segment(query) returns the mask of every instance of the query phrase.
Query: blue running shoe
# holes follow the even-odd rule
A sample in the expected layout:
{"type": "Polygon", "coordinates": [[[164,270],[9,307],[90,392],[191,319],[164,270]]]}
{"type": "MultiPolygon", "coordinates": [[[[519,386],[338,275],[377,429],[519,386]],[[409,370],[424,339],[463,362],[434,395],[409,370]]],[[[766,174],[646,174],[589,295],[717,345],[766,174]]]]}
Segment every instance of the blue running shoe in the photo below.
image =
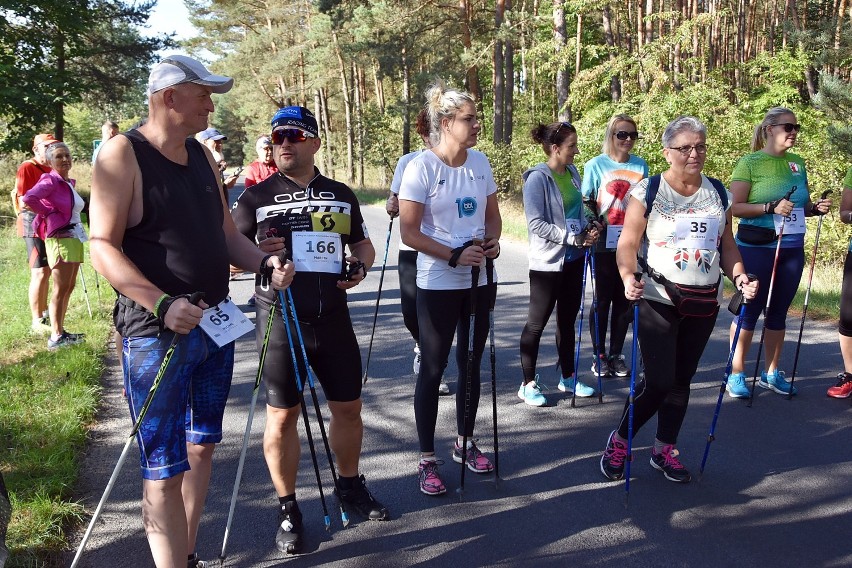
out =
{"type": "Polygon", "coordinates": [[[758,382],[758,385],[763,388],[771,390],[779,394],[786,395],[791,394],[793,395],[797,394],[798,390],[795,386],[792,386],[786,381],[784,372],[777,370],[773,373],[762,372],[761,377],[758,382]]]}
{"type": "Polygon", "coordinates": [[[591,387],[576,379],[574,376],[567,378],[561,378],[557,387],[560,391],[568,393],[574,393],[576,387],[576,396],[581,397],[591,397],[595,395],[595,390],[591,387]]]}
{"type": "Polygon", "coordinates": [[[521,384],[518,393],[519,398],[523,400],[528,405],[536,407],[546,406],[547,401],[544,395],[542,394],[540,386],[538,384],[538,376],[537,374],[534,380],[525,385],[521,384]]]}
{"type": "Polygon", "coordinates": [[[750,390],[746,384],[746,378],[744,373],[740,372],[741,373],[733,373],[729,375],[726,386],[726,390],[731,398],[750,398],[750,390]]]}

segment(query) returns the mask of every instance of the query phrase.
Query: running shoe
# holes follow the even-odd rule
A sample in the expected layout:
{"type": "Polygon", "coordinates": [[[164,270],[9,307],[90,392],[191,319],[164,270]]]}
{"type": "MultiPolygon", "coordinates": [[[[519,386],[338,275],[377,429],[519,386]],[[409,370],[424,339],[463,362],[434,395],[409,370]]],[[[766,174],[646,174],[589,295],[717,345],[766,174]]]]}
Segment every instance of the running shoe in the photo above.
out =
{"type": "Polygon", "coordinates": [[[614,481],[620,480],[624,478],[625,461],[627,457],[627,445],[615,438],[615,430],[610,435],[604,452],[600,460],[600,470],[607,479],[614,481]]]}
{"type": "Polygon", "coordinates": [[[528,405],[536,407],[546,406],[547,401],[545,397],[542,393],[538,381],[539,376],[536,375],[535,379],[525,385],[522,383],[519,389],[518,394],[519,398],[525,402],[528,405]]]}
{"type": "Polygon", "coordinates": [[[848,398],[852,393],[852,374],[844,372],[837,375],[838,382],[835,386],[828,388],[827,395],[834,398],[848,398]]]}
{"type": "Polygon", "coordinates": [[[443,396],[448,395],[451,393],[449,385],[445,382],[446,381],[442,378],[439,384],[438,391],[439,396],[443,396]]]}
{"type": "Polygon", "coordinates": [[[608,363],[611,374],[612,374],[618,377],[625,377],[629,375],[630,371],[625,362],[625,356],[621,354],[615,355],[609,357],[608,363]]]}
{"type": "Polygon", "coordinates": [[[277,531],[275,537],[275,546],[281,552],[289,554],[294,554],[298,553],[302,550],[303,542],[302,536],[303,530],[303,519],[302,514],[296,501],[288,501],[280,505],[277,531]]]}
{"type": "Polygon", "coordinates": [[[740,372],[741,373],[733,373],[729,375],[726,386],[726,390],[730,397],[735,398],[750,398],[750,390],[746,384],[746,377],[744,373],[740,372]]]}
{"type": "Polygon", "coordinates": [[[389,520],[389,513],[386,507],[373,497],[373,495],[366,489],[365,475],[359,475],[354,479],[352,488],[344,490],[336,487],[335,492],[340,500],[345,504],[347,510],[355,510],[361,515],[372,521],[378,521],[389,520]]]}
{"type": "Polygon", "coordinates": [[[786,381],[784,372],[776,370],[776,371],[772,373],[762,372],[758,384],[762,388],[771,390],[779,394],[786,395],[791,394],[796,395],[798,391],[797,387],[793,386],[791,387],[790,383],[786,381]]]}
{"type": "Polygon", "coordinates": [[[60,348],[80,343],[83,339],[82,334],[70,334],[65,332],[56,339],[48,338],[47,347],[50,350],[56,350],[60,348]]]}
{"type": "Polygon", "coordinates": [[[577,380],[573,375],[569,378],[561,378],[557,387],[560,391],[568,393],[574,393],[576,388],[576,397],[591,397],[595,395],[595,389],[577,380]]]}
{"type": "Polygon", "coordinates": [[[49,318],[44,317],[33,320],[31,327],[31,333],[44,336],[51,334],[51,328],[49,324],[49,318]]]}
{"type": "Polygon", "coordinates": [[[661,452],[657,453],[653,448],[649,465],[662,472],[666,479],[678,483],[687,483],[691,480],[691,476],[688,470],[682,465],[678,459],[679,452],[673,445],[669,444],[664,446],[661,452]]]}
{"type": "Polygon", "coordinates": [[[600,369],[600,373],[602,377],[608,377],[612,376],[611,371],[609,366],[609,362],[605,354],[600,354],[597,358],[593,359],[591,367],[591,371],[597,376],[599,367],[600,369]]]}
{"type": "Polygon", "coordinates": [[[491,472],[493,469],[493,465],[489,459],[479,450],[474,441],[467,441],[467,445],[466,460],[462,455],[461,447],[456,441],[453,451],[453,460],[457,463],[462,463],[463,458],[468,468],[471,472],[482,474],[491,472]]]}
{"type": "Polygon", "coordinates": [[[193,555],[188,558],[187,564],[187,568],[212,568],[212,562],[200,560],[197,553],[193,553],[193,555]]]}
{"type": "Polygon", "coordinates": [[[427,495],[434,496],[440,495],[446,493],[446,488],[441,479],[438,473],[438,466],[445,463],[441,460],[421,460],[418,465],[419,479],[419,487],[421,492],[427,495]]]}
{"type": "Polygon", "coordinates": [[[414,375],[419,375],[420,368],[421,362],[421,353],[418,345],[416,342],[414,349],[413,370],[414,375]]]}

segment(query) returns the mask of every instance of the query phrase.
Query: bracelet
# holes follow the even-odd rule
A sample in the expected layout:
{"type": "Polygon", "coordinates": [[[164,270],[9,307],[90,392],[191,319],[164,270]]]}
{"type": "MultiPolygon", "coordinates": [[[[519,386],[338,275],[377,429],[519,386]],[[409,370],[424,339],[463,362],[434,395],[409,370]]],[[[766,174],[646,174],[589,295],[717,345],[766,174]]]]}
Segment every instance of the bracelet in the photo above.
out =
{"type": "Polygon", "coordinates": [[[164,301],[168,300],[171,296],[167,294],[163,294],[156,302],[152,311],[155,317],[162,319],[164,313],[160,315],[160,310],[164,301]]]}
{"type": "Polygon", "coordinates": [[[263,257],[258,270],[258,274],[259,274],[267,279],[271,278],[271,276],[273,269],[267,265],[268,260],[274,255],[268,254],[263,257]]]}
{"type": "Polygon", "coordinates": [[[768,202],[764,204],[763,209],[763,213],[768,215],[769,211],[770,202],[768,202]]]}

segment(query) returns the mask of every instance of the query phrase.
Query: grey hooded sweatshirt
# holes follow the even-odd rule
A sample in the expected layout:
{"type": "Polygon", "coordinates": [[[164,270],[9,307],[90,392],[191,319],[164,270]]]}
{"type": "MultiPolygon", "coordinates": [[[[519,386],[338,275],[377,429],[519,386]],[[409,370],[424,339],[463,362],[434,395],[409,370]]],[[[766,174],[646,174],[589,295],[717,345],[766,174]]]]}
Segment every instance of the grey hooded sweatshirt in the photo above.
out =
{"type": "MultiPolygon", "coordinates": [[[[549,167],[546,163],[540,163],[524,172],[523,200],[528,229],[529,253],[529,269],[546,272],[561,271],[569,247],[576,250],[571,252],[582,254],[581,247],[576,246],[584,241],[584,235],[580,234],[573,235],[567,231],[563,198],[549,167]]],[[[581,186],[579,173],[572,163],[568,168],[577,187],[581,186]]],[[[580,218],[581,225],[580,230],[586,229],[587,221],[581,213],[580,218]]]]}

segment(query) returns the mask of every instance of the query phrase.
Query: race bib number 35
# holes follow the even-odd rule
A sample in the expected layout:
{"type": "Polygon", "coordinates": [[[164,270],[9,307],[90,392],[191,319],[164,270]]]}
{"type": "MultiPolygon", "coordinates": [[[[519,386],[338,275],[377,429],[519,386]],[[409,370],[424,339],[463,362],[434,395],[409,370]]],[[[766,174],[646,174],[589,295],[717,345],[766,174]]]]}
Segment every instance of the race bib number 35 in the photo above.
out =
{"type": "Polygon", "coordinates": [[[719,228],[719,219],[715,217],[711,217],[695,215],[677,215],[675,222],[675,232],[676,246],[681,248],[692,249],[715,249],[717,244],[719,228]]]}
{"type": "Polygon", "coordinates": [[[342,273],[343,248],[340,234],[332,232],[306,232],[298,231],[292,233],[293,259],[296,271],[333,273],[338,274],[342,273]]]}

